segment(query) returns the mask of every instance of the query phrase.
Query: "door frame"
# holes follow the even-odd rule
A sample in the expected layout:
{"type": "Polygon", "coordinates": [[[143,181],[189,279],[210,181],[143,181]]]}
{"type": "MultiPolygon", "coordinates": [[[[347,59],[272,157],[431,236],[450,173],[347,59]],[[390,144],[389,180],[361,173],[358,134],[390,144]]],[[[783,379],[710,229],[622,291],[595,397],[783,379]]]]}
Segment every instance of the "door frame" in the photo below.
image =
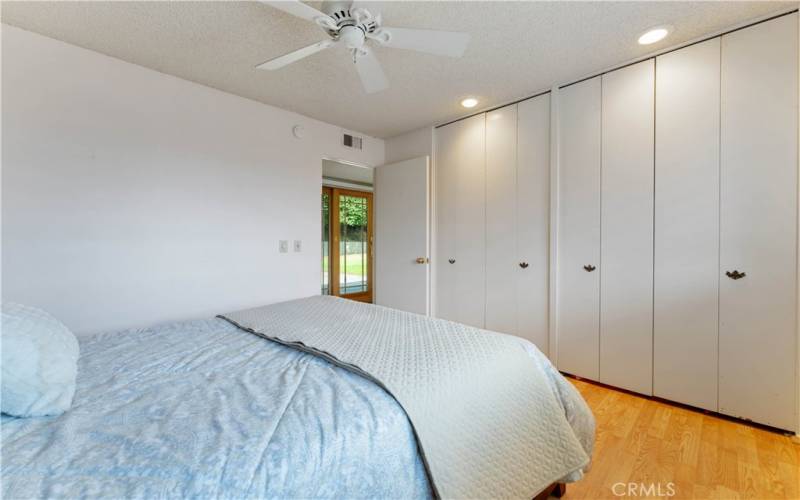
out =
{"type": "Polygon", "coordinates": [[[329,294],[335,296],[357,301],[372,303],[374,285],[373,278],[374,258],[373,243],[374,219],[373,210],[373,192],[341,188],[323,185],[322,192],[329,192],[329,215],[330,219],[329,226],[330,230],[329,241],[329,265],[328,272],[329,294]],[[341,295],[339,279],[340,267],[340,256],[339,252],[340,234],[339,199],[341,195],[363,197],[367,199],[367,290],[363,292],[341,295]]]}

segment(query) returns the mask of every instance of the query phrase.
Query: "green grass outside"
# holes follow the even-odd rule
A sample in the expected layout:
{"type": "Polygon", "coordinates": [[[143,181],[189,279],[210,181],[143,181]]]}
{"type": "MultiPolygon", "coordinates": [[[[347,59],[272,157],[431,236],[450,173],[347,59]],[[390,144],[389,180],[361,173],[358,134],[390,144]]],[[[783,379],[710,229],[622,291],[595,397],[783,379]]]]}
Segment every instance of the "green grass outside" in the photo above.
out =
{"type": "MultiPolygon", "coordinates": [[[[357,275],[366,275],[366,268],[368,262],[365,254],[351,254],[344,256],[340,256],[340,269],[344,268],[346,274],[357,275]]],[[[328,260],[330,259],[323,257],[323,272],[328,272],[328,260]]]]}

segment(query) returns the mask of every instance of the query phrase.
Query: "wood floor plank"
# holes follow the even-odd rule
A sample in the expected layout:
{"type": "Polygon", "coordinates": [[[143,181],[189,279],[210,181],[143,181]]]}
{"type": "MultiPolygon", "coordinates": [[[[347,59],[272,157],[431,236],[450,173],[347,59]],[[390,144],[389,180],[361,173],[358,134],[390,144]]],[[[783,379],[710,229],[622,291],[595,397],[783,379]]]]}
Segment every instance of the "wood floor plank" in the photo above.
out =
{"type": "Polygon", "coordinates": [[[800,479],[797,466],[780,463],[779,468],[781,480],[785,487],[785,498],[790,499],[800,499],[800,479]]]}
{"type": "Polygon", "coordinates": [[[717,500],[738,500],[742,498],[741,493],[735,490],[727,488],[723,486],[718,486],[714,491],[711,498],[717,500]]]}
{"type": "Polygon", "coordinates": [[[669,483],[674,489],[673,499],[781,499],[800,500],[800,446],[785,435],[741,422],[616,390],[583,380],[570,379],[591,407],[597,422],[597,439],[592,469],[583,479],[567,488],[567,499],[599,499],[632,498],[613,494],[616,483],[617,492],[634,482],[640,490],[636,498],[665,498],[669,483]]]}
{"type": "Polygon", "coordinates": [[[626,451],[635,455],[640,453],[648,435],[656,410],[655,405],[650,405],[643,402],[641,410],[639,411],[637,419],[629,435],[624,444],[626,451]]]}

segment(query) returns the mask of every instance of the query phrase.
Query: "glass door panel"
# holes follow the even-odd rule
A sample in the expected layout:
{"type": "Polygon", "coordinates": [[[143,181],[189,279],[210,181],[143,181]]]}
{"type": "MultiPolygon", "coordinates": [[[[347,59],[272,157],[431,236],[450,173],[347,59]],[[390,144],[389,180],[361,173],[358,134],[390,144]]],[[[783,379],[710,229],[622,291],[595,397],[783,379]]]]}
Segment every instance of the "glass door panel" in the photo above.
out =
{"type": "Polygon", "coordinates": [[[367,302],[372,301],[372,193],[334,188],[323,188],[322,201],[322,294],[329,294],[367,302]]]}
{"type": "Polygon", "coordinates": [[[330,263],[331,247],[330,243],[331,235],[331,204],[332,192],[331,188],[323,187],[322,194],[322,206],[321,204],[322,218],[321,222],[322,230],[322,282],[321,291],[322,295],[331,295],[330,283],[331,267],[330,263]]]}
{"type": "Polygon", "coordinates": [[[369,282],[368,213],[368,198],[363,195],[342,194],[338,197],[339,205],[339,257],[340,261],[339,272],[339,291],[341,295],[365,293],[369,290],[369,282]]]}

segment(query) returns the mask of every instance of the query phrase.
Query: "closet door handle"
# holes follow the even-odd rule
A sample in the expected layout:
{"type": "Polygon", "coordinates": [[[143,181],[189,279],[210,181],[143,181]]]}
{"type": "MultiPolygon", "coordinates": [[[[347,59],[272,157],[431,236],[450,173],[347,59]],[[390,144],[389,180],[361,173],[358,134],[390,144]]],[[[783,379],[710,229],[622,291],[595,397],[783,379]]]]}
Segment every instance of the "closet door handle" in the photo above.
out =
{"type": "Polygon", "coordinates": [[[728,277],[734,280],[738,280],[746,276],[746,273],[742,272],[741,273],[737,270],[732,271],[734,272],[728,271],[725,273],[728,277]]]}
{"type": "Polygon", "coordinates": [[[522,269],[525,269],[529,267],[529,263],[525,262],[520,262],[519,265],[522,269]]]}
{"type": "Polygon", "coordinates": [[[596,268],[595,266],[591,265],[584,265],[583,267],[585,271],[590,272],[594,271],[596,268]]]}
{"type": "Polygon", "coordinates": [[[454,264],[456,261],[457,260],[450,258],[452,259],[448,259],[448,261],[450,264],[454,264]]]}

